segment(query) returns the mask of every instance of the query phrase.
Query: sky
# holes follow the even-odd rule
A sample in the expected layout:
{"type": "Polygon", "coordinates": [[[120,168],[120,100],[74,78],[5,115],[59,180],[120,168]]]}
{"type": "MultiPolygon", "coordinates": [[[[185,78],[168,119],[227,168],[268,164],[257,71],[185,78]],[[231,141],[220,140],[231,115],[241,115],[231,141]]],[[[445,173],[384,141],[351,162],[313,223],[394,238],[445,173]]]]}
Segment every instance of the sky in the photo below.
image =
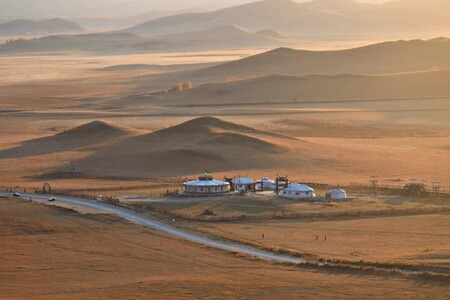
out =
{"type": "MultiPolygon", "coordinates": [[[[124,15],[129,15],[158,10],[163,10],[176,11],[191,8],[201,9],[207,11],[256,1],[254,0],[0,0],[0,16],[27,16],[50,15],[65,17],[63,16],[90,15],[101,15],[103,11],[105,14],[124,15]]],[[[387,2],[387,0],[355,0],[359,2],[372,3],[380,3],[387,2]]],[[[309,0],[293,0],[296,2],[306,2],[309,0]]]]}
{"type": "MultiPolygon", "coordinates": [[[[172,8],[176,6],[184,8],[196,7],[200,8],[213,9],[246,3],[255,2],[255,0],[213,0],[215,1],[207,0],[192,0],[188,1],[184,0],[180,1],[181,0],[150,0],[149,2],[153,2],[155,6],[160,7],[164,9],[168,9],[172,8]]],[[[377,4],[386,2],[389,0],[356,0],[356,2],[369,3],[373,3],[377,4]]],[[[295,2],[307,2],[311,0],[292,0],[295,2]]]]}

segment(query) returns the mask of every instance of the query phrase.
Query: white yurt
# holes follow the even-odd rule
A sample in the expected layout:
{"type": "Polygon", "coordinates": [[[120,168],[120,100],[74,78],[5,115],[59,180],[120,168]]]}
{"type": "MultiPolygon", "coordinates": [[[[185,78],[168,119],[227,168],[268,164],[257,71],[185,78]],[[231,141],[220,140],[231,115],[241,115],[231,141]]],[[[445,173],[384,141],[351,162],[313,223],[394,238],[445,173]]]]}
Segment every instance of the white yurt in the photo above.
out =
{"type": "Polygon", "coordinates": [[[252,191],[253,193],[256,189],[255,187],[256,183],[254,180],[248,177],[237,177],[232,180],[233,186],[234,186],[234,190],[240,192],[247,192],[252,191]]]}
{"type": "Polygon", "coordinates": [[[292,199],[305,199],[314,198],[316,197],[315,190],[307,185],[298,183],[291,183],[288,187],[283,190],[281,196],[292,199]]]}
{"type": "Polygon", "coordinates": [[[199,176],[198,180],[186,182],[184,184],[185,189],[184,192],[186,194],[211,195],[220,194],[224,194],[229,192],[230,188],[230,184],[227,182],[215,180],[213,178],[209,173],[205,172],[203,175],[199,176]]]}
{"type": "Polygon", "coordinates": [[[268,178],[269,177],[264,177],[256,182],[256,189],[259,190],[275,190],[276,186],[276,185],[275,181],[268,178]]]}
{"type": "Polygon", "coordinates": [[[341,200],[339,201],[346,200],[347,198],[347,196],[346,191],[345,191],[341,189],[331,189],[326,192],[326,199],[331,200],[341,200]]]}

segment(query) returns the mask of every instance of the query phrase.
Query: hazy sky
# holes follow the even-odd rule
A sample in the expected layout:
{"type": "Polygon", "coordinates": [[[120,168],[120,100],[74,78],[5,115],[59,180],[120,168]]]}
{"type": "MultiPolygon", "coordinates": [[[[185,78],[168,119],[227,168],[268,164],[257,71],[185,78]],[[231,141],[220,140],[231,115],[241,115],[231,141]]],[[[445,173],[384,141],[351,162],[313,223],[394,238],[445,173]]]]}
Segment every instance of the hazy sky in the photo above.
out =
{"type": "MultiPolygon", "coordinates": [[[[160,8],[167,9],[176,6],[180,7],[181,5],[183,8],[196,7],[213,9],[224,7],[240,4],[244,3],[255,2],[255,0],[213,0],[215,1],[207,0],[192,0],[188,1],[170,0],[150,0],[149,2],[153,2],[155,6],[162,7],[160,8]]],[[[384,3],[390,0],[356,0],[356,2],[369,3],[384,3]]],[[[295,2],[307,2],[311,0],[292,0],[295,2]]]]}
{"type": "MultiPolygon", "coordinates": [[[[36,14],[61,15],[79,15],[102,14],[122,14],[120,15],[135,14],[158,10],[166,10],[175,11],[190,8],[196,8],[204,10],[212,10],[257,1],[255,0],[0,0],[0,16],[5,15],[9,15],[24,16],[36,14]]],[[[387,2],[387,0],[355,0],[359,2],[372,3],[380,3],[387,2]]],[[[310,0],[293,0],[296,2],[307,2],[310,0]]],[[[333,0],[337,2],[342,0],[333,0]]]]}

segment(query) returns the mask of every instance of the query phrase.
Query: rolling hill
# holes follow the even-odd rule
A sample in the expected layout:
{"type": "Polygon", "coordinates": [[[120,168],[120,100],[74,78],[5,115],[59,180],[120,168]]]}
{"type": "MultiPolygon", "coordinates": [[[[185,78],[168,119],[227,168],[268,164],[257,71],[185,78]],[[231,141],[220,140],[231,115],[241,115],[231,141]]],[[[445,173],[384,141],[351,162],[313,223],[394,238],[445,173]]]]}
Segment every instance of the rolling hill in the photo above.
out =
{"type": "Polygon", "coordinates": [[[196,75],[201,76],[220,76],[225,79],[230,76],[241,78],[252,76],[262,76],[271,74],[294,75],[319,74],[324,75],[347,74],[384,74],[430,70],[431,68],[450,69],[450,39],[441,38],[426,41],[420,40],[386,42],[352,49],[335,51],[310,51],[280,48],[254,56],[200,70],[196,75]]]}
{"type": "Polygon", "coordinates": [[[450,96],[450,70],[421,72],[397,75],[375,76],[349,75],[335,75],[331,76],[317,75],[298,76],[274,75],[224,83],[207,84],[179,93],[171,93],[162,97],[160,103],[164,105],[184,105],[189,98],[189,105],[193,105],[241,103],[254,103],[298,101],[331,100],[335,101],[342,100],[352,100],[410,98],[450,96]]]}
{"type": "Polygon", "coordinates": [[[243,169],[282,164],[282,156],[291,155],[288,149],[277,144],[277,140],[292,141],[289,138],[210,117],[202,117],[162,130],[151,133],[129,138],[96,150],[92,155],[75,162],[78,171],[86,174],[98,176],[144,177],[159,176],[177,176],[188,175],[206,168],[217,171],[223,171],[242,168],[243,169]]]}
{"type": "Polygon", "coordinates": [[[450,69],[450,39],[444,38],[438,38],[430,40],[418,40],[386,42],[352,49],[332,51],[314,51],[298,50],[287,48],[279,48],[256,55],[233,61],[189,71],[173,72],[169,74],[148,75],[140,77],[136,82],[144,94],[164,87],[170,87],[178,82],[192,81],[194,88],[206,83],[225,82],[230,78],[245,79],[268,76],[273,74],[293,76],[316,75],[338,75],[342,74],[365,75],[382,75],[450,69]]]}
{"type": "Polygon", "coordinates": [[[0,159],[26,157],[66,151],[75,151],[86,150],[101,145],[107,144],[133,135],[142,134],[142,131],[137,130],[118,125],[108,122],[98,120],[75,127],[57,134],[37,139],[27,141],[16,147],[0,151],[0,159]]]}
{"type": "Polygon", "coordinates": [[[78,33],[86,31],[80,26],[76,23],[62,19],[55,18],[43,21],[37,21],[20,19],[11,21],[0,25],[0,35],[40,35],[61,34],[78,33]]]}

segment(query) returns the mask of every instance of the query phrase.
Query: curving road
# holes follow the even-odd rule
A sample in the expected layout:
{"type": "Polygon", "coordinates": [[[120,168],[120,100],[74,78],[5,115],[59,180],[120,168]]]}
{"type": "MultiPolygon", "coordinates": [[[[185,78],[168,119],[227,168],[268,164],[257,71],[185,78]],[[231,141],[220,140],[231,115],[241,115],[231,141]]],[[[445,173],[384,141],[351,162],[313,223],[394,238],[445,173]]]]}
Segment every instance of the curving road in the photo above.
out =
{"type": "MultiPolygon", "coordinates": [[[[216,239],[204,236],[188,231],[175,228],[154,218],[154,217],[125,208],[102,202],[98,202],[81,198],[55,195],[56,201],[85,207],[97,210],[102,212],[114,214],[122,218],[151,229],[165,233],[172,236],[200,244],[231,252],[245,254],[257,258],[270,261],[282,263],[290,263],[302,265],[307,264],[319,267],[336,268],[360,270],[360,266],[349,263],[342,264],[323,262],[316,260],[309,260],[267,251],[235,242],[216,239]]],[[[422,271],[416,271],[404,269],[377,267],[373,267],[371,271],[384,272],[400,274],[404,276],[413,275],[421,275],[427,273],[422,271]]],[[[23,193],[21,197],[27,199],[32,198],[46,201],[50,195],[28,194],[23,193]]],[[[12,192],[0,192],[0,196],[12,196],[12,192]]],[[[450,274],[442,273],[437,275],[448,277],[450,274]]]]}
{"type": "MultiPolygon", "coordinates": [[[[310,261],[285,255],[269,252],[234,242],[219,240],[204,236],[191,232],[179,229],[162,222],[149,215],[144,214],[125,208],[102,202],[98,202],[81,198],[53,195],[56,199],[55,203],[60,202],[92,208],[102,212],[114,214],[122,218],[137,224],[142,225],[148,228],[168,234],[186,240],[220,249],[231,252],[236,252],[241,253],[262,259],[279,262],[285,262],[303,264],[307,262],[321,264],[317,261],[310,261]]],[[[46,200],[52,195],[29,194],[21,193],[21,197],[27,199],[31,198],[36,199],[46,200]]],[[[7,196],[12,196],[12,192],[0,192],[0,195],[7,196]]]]}

